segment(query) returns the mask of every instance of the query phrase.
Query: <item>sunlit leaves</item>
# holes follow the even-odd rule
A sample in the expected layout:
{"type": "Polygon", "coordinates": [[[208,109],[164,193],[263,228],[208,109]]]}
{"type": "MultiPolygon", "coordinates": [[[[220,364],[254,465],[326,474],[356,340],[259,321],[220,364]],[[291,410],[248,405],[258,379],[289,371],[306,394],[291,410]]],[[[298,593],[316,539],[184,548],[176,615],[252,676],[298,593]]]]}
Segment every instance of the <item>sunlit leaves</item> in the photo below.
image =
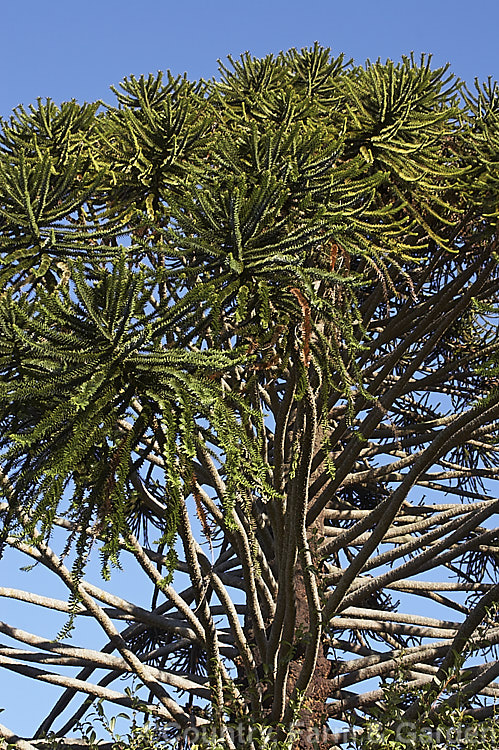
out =
{"type": "MultiPolygon", "coordinates": [[[[431,69],[429,58],[369,63],[361,69],[317,46],[257,60],[246,54],[222,67],[219,81],[193,83],[170,74],[126,79],[116,93],[118,106],[43,103],[16,111],[0,132],[0,434],[4,461],[26,513],[49,534],[54,514],[71,488],[71,513],[81,524],[110,529],[106,549],[114,556],[118,537],[133,514],[126,504],[138,493],[132,482],[152,445],[162,461],[164,498],[174,529],[175,508],[192,486],[191,465],[201,442],[210,445],[225,474],[227,517],[239,493],[256,481],[263,495],[269,468],[263,457],[259,390],[295,371],[299,398],[314,378],[323,403],[338,394],[350,404],[364,390],[359,362],[369,344],[369,310],[415,296],[414,275],[433,252],[458,257],[471,236],[477,247],[496,230],[497,210],[498,94],[491,82],[458,100],[459,85],[444,68],[431,69]]],[[[477,313],[463,324],[474,330],[477,313]]],[[[443,342],[436,356],[447,354],[443,342]]]]}

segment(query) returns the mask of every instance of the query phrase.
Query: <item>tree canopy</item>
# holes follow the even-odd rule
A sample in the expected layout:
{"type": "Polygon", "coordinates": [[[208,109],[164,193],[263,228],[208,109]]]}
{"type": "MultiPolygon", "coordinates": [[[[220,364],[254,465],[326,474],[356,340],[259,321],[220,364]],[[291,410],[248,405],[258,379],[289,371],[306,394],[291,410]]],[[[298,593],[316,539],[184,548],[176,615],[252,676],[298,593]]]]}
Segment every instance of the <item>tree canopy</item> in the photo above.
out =
{"type": "MultiPolygon", "coordinates": [[[[336,718],[361,723],[380,707],[384,690],[369,683],[409,670],[403,717],[411,720],[422,714],[424,700],[414,692],[423,685],[433,710],[462,700],[475,716],[492,715],[498,665],[487,663],[487,652],[499,642],[496,500],[490,485],[497,476],[499,407],[498,352],[499,88],[490,80],[470,91],[445,68],[433,68],[430,58],[368,63],[362,68],[318,46],[256,59],[247,54],[222,66],[217,80],[192,82],[169,74],[127,79],[115,91],[115,105],[39,102],[0,123],[0,439],[2,462],[2,545],[18,549],[59,576],[70,592],[70,603],[2,588],[0,594],[68,613],[60,643],[1,623],[0,630],[37,651],[0,647],[0,666],[64,687],[64,692],[32,741],[40,740],[77,693],[130,706],[133,699],[106,686],[122,674],[134,674],[146,690],[138,707],[183,728],[208,722],[223,736],[226,717],[247,717],[285,733],[297,719],[317,728],[336,718]],[[133,554],[153,586],[150,611],[86,582],[85,562],[96,544],[101,550],[103,577],[133,554]],[[75,617],[92,616],[108,640],[101,652],[63,644],[75,617]],[[29,661],[82,667],[76,678],[26,665],[29,661]],[[56,526],[67,531],[67,544],[58,551],[51,546],[56,526]],[[431,603],[447,611],[439,618],[420,612],[431,603]],[[108,670],[101,682],[91,682],[96,668],[108,670]]],[[[57,732],[65,738],[84,713],[86,703],[57,732]]]]}

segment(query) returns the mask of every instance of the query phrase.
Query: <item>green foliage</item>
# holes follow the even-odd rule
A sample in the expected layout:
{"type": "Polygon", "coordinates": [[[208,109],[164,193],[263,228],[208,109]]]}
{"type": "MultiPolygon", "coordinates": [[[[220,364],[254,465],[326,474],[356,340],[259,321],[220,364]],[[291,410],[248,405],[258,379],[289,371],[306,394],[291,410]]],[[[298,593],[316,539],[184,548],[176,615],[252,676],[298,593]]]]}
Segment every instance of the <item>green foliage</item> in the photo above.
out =
{"type": "MultiPolygon", "coordinates": [[[[472,700],[461,700],[456,706],[444,705],[436,709],[437,697],[432,689],[411,690],[405,675],[401,674],[398,678],[385,686],[383,703],[379,710],[374,712],[373,718],[365,721],[362,730],[352,728],[351,739],[347,745],[351,750],[459,750],[470,748],[481,750],[496,746],[499,739],[499,723],[495,716],[484,719],[475,718],[469,710],[472,706],[472,700]],[[421,711],[416,721],[406,721],[403,714],[408,702],[419,696],[421,703],[421,711]]],[[[454,684],[453,689],[457,690],[458,686],[454,684]]]]}
{"type": "MultiPolygon", "coordinates": [[[[325,730],[303,729],[296,719],[292,727],[262,725],[248,717],[236,724],[225,724],[228,738],[218,737],[209,724],[198,729],[191,727],[179,732],[174,726],[166,727],[146,714],[145,718],[123,712],[108,719],[101,701],[95,704],[94,709],[78,727],[80,737],[90,749],[97,748],[103,742],[112,750],[176,750],[188,746],[196,750],[224,750],[229,747],[229,739],[239,748],[250,750],[291,750],[300,741],[315,747],[321,742],[333,740],[325,730]]],[[[378,717],[367,720],[361,730],[351,727],[342,738],[334,738],[347,750],[487,750],[496,746],[499,739],[499,723],[494,716],[485,720],[467,715],[461,706],[450,708],[430,720],[429,711],[420,716],[417,722],[404,722],[402,705],[410,691],[404,677],[400,677],[385,687],[385,699],[378,717]]],[[[64,740],[49,736],[45,742],[54,750],[62,750],[66,747],[64,740]]]]}
{"type": "Polygon", "coordinates": [[[54,517],[65,490],[71,485],[73,498],[68,515],[85,529],[95,513],[97,523],[93,531],[105,535],[105,552],[113,558],[119,549],[119,535],[127,529],[126,513],[132,472],[137,472],[142,462],[139,446],[147,431],[153,429],[163,448],[167,514],[164,539],[172,544],[182,476],[189,476],[189,460],[195,453],[195,417],[204,416],[225,429],[232,420],[222,402],[219,385],[208,378],[214,370],[231,370],[238,355],[219,352],[190,352],[164,343],[173,329],[179,312],[167,309],[159,318],[146,309],[154,274],[145,269],[133,274],[127,267],[123,252],[113,267],[96,270],[92,284],[88,284],[82,263],[71,265],[71,283],[50,292],[41,287],[35,295],[4,293],[1,300],[0,325],[4,334],[0,354],[3,377],[0,394],[3,403],[4,461],[17,497],[23,497],[21,527],[28,535],[41,522],[41,533],[49,536],[54,517]],[[119,426],[126,416],[132,419],[128,432],[119,426]],[[134,462],[131,454],[140,454],[134,462]]]}
{"type": "Polygon", "coordinates": [[[444,68],[431,69],[429,57],[355,67],[318,46],[258,60],[246,55],[222,68],[220,81],[194,83],[169,75],[126,79],[116,93],[118,106],[43,103],[16,110],[0,131],[0,443],[4,470],[10,481],[2,535],[48,536],[70,490],[68,517],[79,526],[77,574],[92,536],[104,539],[104,565],[116,560],[123,539],[131,530],[144,479],[141,473],[149,445],[158,444],[162,458],[163,483],[148,479],[148,491],[163,508],[162,531],[166,543],[173,544],[180,502],[191,492],[194,458],[202,440],[223,464],[227,526],[235,499],[256,484],[263,503],[269,494],[257,392],[260,383],[296,373],[298,400],[305,393],[312,369],[325,405],[332,389],[351,402],[362,386],[358,366],[364,333],[359,299],[366,300],[375,288],[394,292],[394,279],[406,279],[405,295],[412,295],[411,271],[436,250],[460,253],[454,245],[464,214],[479,206],[482,216],[473,229],[477,246],[492,236],[497,220],[498,93],[491,83],[459,98],[462,87],[444,68]]]}

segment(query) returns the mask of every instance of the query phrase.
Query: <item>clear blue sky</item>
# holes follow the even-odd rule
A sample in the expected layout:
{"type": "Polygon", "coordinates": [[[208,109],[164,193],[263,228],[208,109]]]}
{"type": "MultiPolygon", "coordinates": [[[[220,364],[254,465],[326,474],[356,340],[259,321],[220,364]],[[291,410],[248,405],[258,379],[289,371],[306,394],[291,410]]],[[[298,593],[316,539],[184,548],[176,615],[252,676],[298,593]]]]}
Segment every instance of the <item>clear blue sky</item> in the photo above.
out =
{"type": "Polygon", "coordinates": [[[187,72],[191,78],[210,77],[216,73],[216,59],[248,51],[258,56],[288,48],[308,46],[317,41],[362,63],[368,58],[397,58],[410,52],[433,52],[435,63],[451,62],[453,72],[472,83],[473,78],[499,77],[499,47],[497,37],[499,25],[499,3],[495,0],[421,0],[414,2],[399,0],[304,0],[255,0],[243,2],[239,0],[143,0],[139,3],[128,0],[86,0],[80,3],[63,0],[25,0],[21,3],[2,2],[0,61],[2,80],[0,88],[0,115],[6,117],[18,103],[28,104],[40,96],[60,101],[72,98],[79,100],[111,99],[109,85],[118,83],[125,75],[146,73],[168,68],[177,73],[187,72]]]}
{"type": "MultiPolygon", "coordinates": [[[[217,58],[225,59],[227,53],[236,56],[247,50],[258,56],[290,48],[308,46],[316,41],[362,63],[368,58],[397,59],[411,51],[433,53],[435,66],[450,62],[452,71],[472,84],[473,79],[499,78],[499,3],[495,0],[419,0],[415,2],[400,0],[303,0],[203,0],[143,0],[139,3],[128,0],[88,0],[76,3],[69,0],[25,0],[21,3],[3,2],[0,20],[2,35],[0,50],[0,116],[5,117],[20,103],[27,105],[40,97],[49,97],[57,102],[73,98],[82,101],[101,99],[112,101],[109,86],[132,74],[139,75],[169,68],[174,74],[186,72],[190,78],[209,78],[217,73],[217,58]]],[[[0,720],[17,731],[31,732],[36,718],[26,709],[28,701],[32,701],[33,713],[41,715],[44,704],[55,698],[53,691],[3,671],[0,675],[0,707],[5,707],[0,720]]],[[[30,588],[29,574],[18,574],[13,557],[6,556],[0,563],[0,585],[30,588]]],[[[10,620],[11,609],[5,600],[0,600],[0,619],[10,620]]],[[[18,622],[19,626],[43,633],[43,622],[34,623],[18,622]]]]}

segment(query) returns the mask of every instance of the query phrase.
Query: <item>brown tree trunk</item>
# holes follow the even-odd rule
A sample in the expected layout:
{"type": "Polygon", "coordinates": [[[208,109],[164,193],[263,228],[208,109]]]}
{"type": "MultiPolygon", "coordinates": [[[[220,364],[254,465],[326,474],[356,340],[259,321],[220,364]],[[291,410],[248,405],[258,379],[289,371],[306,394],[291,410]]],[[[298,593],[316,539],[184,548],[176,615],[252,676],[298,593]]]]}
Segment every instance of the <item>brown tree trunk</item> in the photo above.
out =
{"type": "MultiPolygon", "coordinates": [[[[304,697],[299,715],[297,728],[299,732],[296,747],[310,750],[313,740],[316,747],[321,748],[326,748],[325,739],[322,732],[326,719],[325,703],[334,691],[332,672],[332,664],[326,655],[327,648],[321,645],[317,658],[315,669],[304,697]]],[[[295,573],[294,587],[295,591],[296,613],[295,633],[296,643],[296,654],[291,661],[287,689],[288,697],[292,694],[294,686],[299,675],[304,661],[304,652],[303,637],[300,643],[300,633],[305,637],[309,629],[310,616],[303,574],[298,563],[295,573]]],[[[319,537],[323,536],[324,523],[322,513],[314,525],[319,537]]]]}

